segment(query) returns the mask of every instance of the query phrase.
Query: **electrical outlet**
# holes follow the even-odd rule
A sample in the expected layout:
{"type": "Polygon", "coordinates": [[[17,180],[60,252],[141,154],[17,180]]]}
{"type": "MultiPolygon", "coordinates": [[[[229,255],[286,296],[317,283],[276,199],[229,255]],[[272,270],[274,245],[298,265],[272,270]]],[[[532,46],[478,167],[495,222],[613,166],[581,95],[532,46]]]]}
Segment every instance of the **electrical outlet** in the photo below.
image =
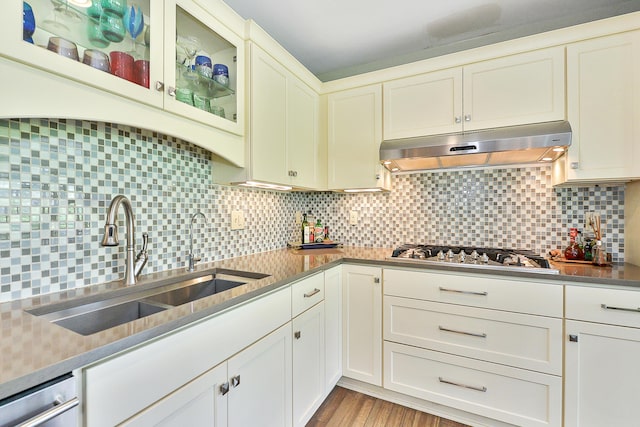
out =
{"type": "Polygon", "coordinates": [[[298,210],[295,214],[295,223],[299,225],[301,225],[302,221],[302,213],[299,211],[298,210]]]}
{"type": "Polygon", "coordinates": [[[243,211],[232,211],[231,214],[231,230],[241,230],[245,228],[245,220],[243,211]]]}
{"type": "Polygon", "coordinates": [[[350,213],[349,220],[349,224],[352,225],[357,225],[359,220],[358,215],[358,211],[354,210],[351,210],[350,213]]]}

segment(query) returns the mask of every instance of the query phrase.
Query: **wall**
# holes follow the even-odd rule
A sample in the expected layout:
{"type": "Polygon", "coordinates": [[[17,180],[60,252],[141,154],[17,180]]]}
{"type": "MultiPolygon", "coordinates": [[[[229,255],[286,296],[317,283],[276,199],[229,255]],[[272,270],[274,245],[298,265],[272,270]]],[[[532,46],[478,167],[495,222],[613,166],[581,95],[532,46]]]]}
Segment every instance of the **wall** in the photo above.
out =
{"type": "Polygon", "coordinates": [[[584,228],[584,211],[595,210],[603,213],[605,243],[616,261],[624,261],[624,187],[555,189],[550,186],[550,167],[424,173],[396,176],[391,194],[285,193],[213,185],[210,174],[211,160],[209,152],[174,138],[126,126],[82,121],[24,119],[0,121],[0,302],[118,279],[124,274],[124,211],[119,212],[122,247],[108,248],[100,247],[107,206],[114,195],[124,194],[133,201],[138,249],[143,231],[150,233],[149,260],[144,273],[185,267],[189,244],[189,225],[192,214],[201,210],[210,220],[205,225],[199,217],[194,225],[195,251],[207,261],[281,248],[299,236],[294,220],[295,212],[311,210],[330,227],[332,239],[351,245],[390,247],[409,242],[422,242],[530,248],[542,253],[552,248],[566,246],[568,227],[584,228]],[[230,231],[231,210],[243,210],[247,227],[239,231],[230,231]],[[347,225],[350,210],[358,211],[360,225],[347,225]]]}

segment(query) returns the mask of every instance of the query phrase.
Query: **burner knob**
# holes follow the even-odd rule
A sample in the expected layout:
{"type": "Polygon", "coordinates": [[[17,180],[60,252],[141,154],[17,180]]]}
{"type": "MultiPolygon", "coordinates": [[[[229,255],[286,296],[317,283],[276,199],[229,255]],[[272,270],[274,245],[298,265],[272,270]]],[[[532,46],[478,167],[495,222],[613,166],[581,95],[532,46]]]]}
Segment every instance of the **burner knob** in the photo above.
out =
{"type": "Polygon", "coordinates": [[[487,263],[489,262],[489,258],[487,254],[485,253],[483,253],[482,257],[481,255],[481,260],[483,263],[487,263]]]}
{"type": "Polygon", "coordinates": [[[452,259],[454,258],[454,254],[452,250],[450,249],[447,253],[447,258],[452,259]]]}
{"type": "Polygon", "coordinates": [[[463,263],[465,262],[466,254],[464,251],[461,251],[459,255],[459,262],[463,263]]]}
{"type": "Polygon", "coordinates": [[[444,255],[443,251],[439,251],[437,255],[438,260],[442,260],[441,261],[445,259],[445,255],[444,255]]]}
{"type": "Polygon", "coordinates": [[[477,260],[479,257],[479,255],[477,251],[475,250],[474,249],[470,256],[473,260],[477,260]]]}

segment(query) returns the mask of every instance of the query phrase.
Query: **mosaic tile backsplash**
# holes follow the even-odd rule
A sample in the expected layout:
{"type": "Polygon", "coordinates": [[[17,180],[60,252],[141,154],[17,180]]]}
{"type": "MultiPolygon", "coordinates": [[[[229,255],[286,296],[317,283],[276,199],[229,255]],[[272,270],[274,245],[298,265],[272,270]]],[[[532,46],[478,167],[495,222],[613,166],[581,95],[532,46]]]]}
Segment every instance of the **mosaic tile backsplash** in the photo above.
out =
{"type": "Polygon", "coordinates": [[[100,247],[107,206],[114,195],[125,194],[133,203],[138,251],[143,231],[149,233],[149,260],[144,273],[185,267],[189,246],[189,225],[193,214],[201,210],[208,219],[207,224],[199,216],[193,225],[195,251],[205,262],[280,248],[300,236],[294,221],[296,211],[310,211],[330,227],[331,238],[349,245],[389,247],[408,242],[421,242],[529,248],[541,253],[567,246],[569,227],[583,228],[586,211],[598,211],[602,214],[605,243],[615,262],[624,261],[624,186],[553,189],[550,183],[551,167],[420,173],[396,176],[391,194],[283,193],[217,185],[212,183],[210,154],[206,150],[174,138],[144,130],[112,124],[70,120],[20,119],[0,121],[0,302],[118,279],[124,273],[124,211],[119,212],[121,247],[100,247]],[[229,228],[232,210],[244,211],[246,228],[235,232],[229,228]],[[358,211],[359,225],[348,225],[349,212],[358,211]]]}

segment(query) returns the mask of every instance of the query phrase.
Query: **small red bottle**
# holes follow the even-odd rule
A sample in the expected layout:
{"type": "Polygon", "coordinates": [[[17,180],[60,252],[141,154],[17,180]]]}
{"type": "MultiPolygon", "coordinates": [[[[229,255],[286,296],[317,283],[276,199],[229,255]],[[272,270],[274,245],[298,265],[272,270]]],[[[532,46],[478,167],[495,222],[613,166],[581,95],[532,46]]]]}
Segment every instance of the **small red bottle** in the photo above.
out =
{"type": "Polygon", "coordinates": [[[564,253],[567,260],[584,260],[584,253],[576,241],[576,238],[578,234],[577,228],[570,228],[570,245],[566,248],[564,253]]]}

